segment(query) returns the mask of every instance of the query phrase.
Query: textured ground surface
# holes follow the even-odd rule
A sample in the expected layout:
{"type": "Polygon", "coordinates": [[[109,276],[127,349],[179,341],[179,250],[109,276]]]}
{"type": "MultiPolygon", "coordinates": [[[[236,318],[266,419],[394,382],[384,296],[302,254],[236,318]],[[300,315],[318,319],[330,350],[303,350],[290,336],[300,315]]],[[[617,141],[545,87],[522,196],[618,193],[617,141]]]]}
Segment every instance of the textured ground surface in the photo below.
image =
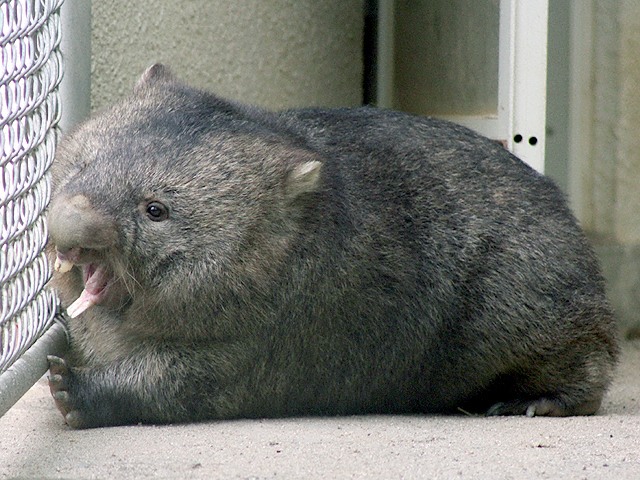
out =
{"type": "Polygon", "coordinates": [[[383,416],[216,422],[192,425],[123,427],[78,431],[68,429],[55,409],[45,382],[41,380],[0,421],[0,478],[69,479],[120,478],[235,479],[357,478],[506,479],[640,479],[640,341],[626,343],[617,379],[599,415],[593,417],[555,418],[503,418],[424,416],[383,416]]]}

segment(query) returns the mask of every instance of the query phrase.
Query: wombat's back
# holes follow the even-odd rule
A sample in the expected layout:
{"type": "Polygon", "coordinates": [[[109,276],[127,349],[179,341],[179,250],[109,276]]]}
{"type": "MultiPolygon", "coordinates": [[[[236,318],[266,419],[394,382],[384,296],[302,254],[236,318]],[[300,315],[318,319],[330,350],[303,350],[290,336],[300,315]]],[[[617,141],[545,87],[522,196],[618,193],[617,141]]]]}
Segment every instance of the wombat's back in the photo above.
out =
{"type": "MultiPolygon", "coordinates": [[[[413,400],[415,409],[440,410],[467,403],[487,407],[506,397],[514,397],[537,390],[542,397],[561,387],[581,391],[586,377],[595,389],[575,403],[563,397],[565,413],[591,409],[610,380],[616,354],[615,322],[607,302],[597,260],[567,206],[565,198],[553,182],[531,169],[498,144],[459,126],[435,119],[419,118],[392,111],[362,108],[338,110],[301,110],[282,113],[282,120],[323,155],[324,190],[320,193],[303,244],[312,251],[324,246],[314,267],[326,275],[323,283],[310,274],[309,290],[315,288],[320,299],[329,299],[327,315],[338,305],[349,305],[342,318],[348,331],[354,324],[375,335],[379,348],[373,345],[362,360],[377,366],[379,375],[364,376],[372,384],[389,382],[402,397],[408,388],[420,393],[413,400]],[[389,379],[404,368],[413,368],[419,365],[407,387],[389,379]],[[333,293],[334,284],[343,290],[340,297],[333,293]],[[345,284],[354,288],[344,294],[345,284]]],[[[494,409],[495,413],[522,411],[520,400],[494,409]]]]}

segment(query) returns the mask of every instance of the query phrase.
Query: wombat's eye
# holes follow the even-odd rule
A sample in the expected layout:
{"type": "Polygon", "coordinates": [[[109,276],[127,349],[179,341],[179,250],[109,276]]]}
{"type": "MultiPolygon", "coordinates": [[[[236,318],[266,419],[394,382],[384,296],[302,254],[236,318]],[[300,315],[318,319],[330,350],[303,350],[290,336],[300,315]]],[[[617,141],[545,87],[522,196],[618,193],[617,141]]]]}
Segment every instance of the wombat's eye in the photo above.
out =
{"type": "Polygon", "coordinates": [[[147,216],[150,220],[158,222],[166,220],[168,217],[168,210],[166,206],[159,202],[155,201],[149,203],[146,208],[146,212],[147,216]]]}

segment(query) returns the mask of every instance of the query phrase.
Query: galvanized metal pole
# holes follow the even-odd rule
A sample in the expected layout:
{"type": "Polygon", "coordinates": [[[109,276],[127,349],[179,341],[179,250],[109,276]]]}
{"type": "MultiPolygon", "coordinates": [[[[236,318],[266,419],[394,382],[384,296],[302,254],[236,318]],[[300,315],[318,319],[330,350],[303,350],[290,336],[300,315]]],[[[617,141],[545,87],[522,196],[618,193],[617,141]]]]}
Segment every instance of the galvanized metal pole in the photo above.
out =
{"type": "Polygon", "coordinates": [[[67,341],[65,330],[61,324],[56,323],[31,347],[4,372],[0,376],[0,417],[33,386],[48,368],[46,356],[50,354],[61,354],[66,349],[67,341]]]}
{"type": "Polygon", "coordinates": [[[59,89],[62,107],[62,115],[59,125],[64,133],[88,116],[90,110],[91,66],[91,0],[66,0],[61,9],[61,23],[62,33],[61,50],[63,54],[64,66],[64,76],[59,89]]]}

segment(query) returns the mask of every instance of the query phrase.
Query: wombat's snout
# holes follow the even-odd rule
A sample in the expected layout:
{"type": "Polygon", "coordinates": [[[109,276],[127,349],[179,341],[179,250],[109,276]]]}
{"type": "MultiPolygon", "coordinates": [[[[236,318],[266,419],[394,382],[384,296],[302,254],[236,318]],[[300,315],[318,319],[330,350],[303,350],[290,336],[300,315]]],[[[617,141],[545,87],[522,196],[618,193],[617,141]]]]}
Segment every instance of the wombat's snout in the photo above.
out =
{"type": "Polygon", "coordinates": [[[82,195],[66,196],[61,194],[52,201],[48,215],[48,223],[50,238],[55,246],[58,253],[63,254],[82,249],[101,250],[113,246],[117,239],[115,226],[113,222],[107,215],[95,210],[86,196],[82,195]]]}

